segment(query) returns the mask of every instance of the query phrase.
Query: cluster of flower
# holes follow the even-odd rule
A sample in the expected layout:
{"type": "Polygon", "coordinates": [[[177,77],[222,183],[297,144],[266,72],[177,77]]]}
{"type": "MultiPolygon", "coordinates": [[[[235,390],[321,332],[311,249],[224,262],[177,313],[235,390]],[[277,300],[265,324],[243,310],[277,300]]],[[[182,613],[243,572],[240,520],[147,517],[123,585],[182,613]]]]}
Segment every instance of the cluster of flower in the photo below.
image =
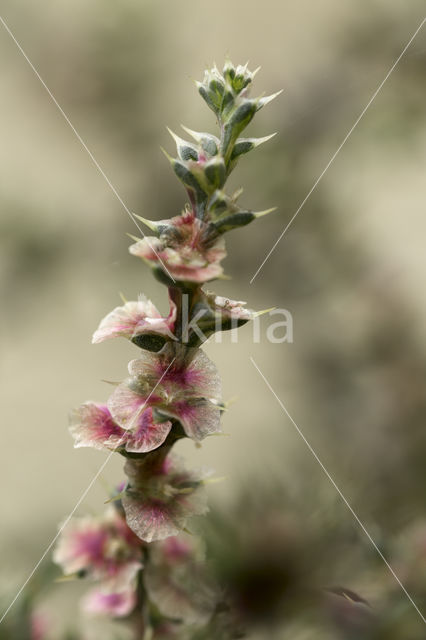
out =
{"type": "MultiPolygon", "coordinates": [[[[254,75],[245,67],[227,62],[221,74],[216,67],[206,72],[203,82],[198,83],[199,92],[216,116],[220,127],[220,137],[187,130],[196,143],[184,141],[174,134],[178,158],[169,158],[176,174],[186,188],[190,202],[181,215],[157,223],[140,218],[156,235],[139,239],[130,248],[130,253],[143,259],[153,270],[156,277],[168,286],[170,307],[168,317],[162,317],[152,302],[144,298],[116,308],[103,319],[93,337],[94,344],[118,336],[126,337],[142,350],[140,356],[129,364],[129,377],[116,387],[106,405],[88,401],[73,412],[70,427],[76,445],[116,451],[126,458],[125,470],[128,480],[117,498],[117,508],[112,508],[100,520],[82,518],[65,527],[54,557],[67,573],[91,575],[102,580],[102,588],[89,596],[86,604],[92,610],[102,610],[116,616],[126,616],[138,605],[138,575],[144,563],[147,567],[162,566],[162,576],[167,575],[163,565],[170,548],[178,549],[175,537],[185,529],[188,517],[206,512],[203,474],[187,471],[170,450],[178,439],[188,437],[198,441],[220,430],[220,416],[223,409],[220,380],[216,367],[199,347],[214,332],[240,326],[256,316],[240,302],[231,301],[202,289],[204,284],[223,275],[221,262],[226,255],[223,233],[247,224],[269,211],[256,213],[239,207],[237,201],[241,191],[231,196],[224,194],[223,187],[238,158],[269,138],[241,138],[240,134],[258,110],[275,96],[253,99],[247,94],[254,75]],[[149,544],[172,537],[172,544],[154,552],[149,544]]],[[[163,611],[158,585],[157,577],[152,575],[144,583],[150,599],[163,611]]],[[[174,618],[183,618],[181,610],[164,613],[174,618]]]]}
{"type": "MultiPolygon", "coordinates": [[[[188,624],[201,624],[206,622],[212,614],[217,598],[214,587],[208,580],[202,568],[203,551],[197,539],[184,533],[150,545],[148,562],[147,544],[137,537],[127,524],[122,505],[117,501],[100,517],[86,516],[73,519],[65,529],[54,552],[54,559],[68,576],[84,577],[97,582],[97,586],[84,597],[83,606],[87,612],[115,617],[129,616],[136,607],[138,599],[147,589],[150,601],[165,619],[178,619],[188,624]]],[[[158,632],[164,628],[164,619],[157,624],[158,632]]]]}

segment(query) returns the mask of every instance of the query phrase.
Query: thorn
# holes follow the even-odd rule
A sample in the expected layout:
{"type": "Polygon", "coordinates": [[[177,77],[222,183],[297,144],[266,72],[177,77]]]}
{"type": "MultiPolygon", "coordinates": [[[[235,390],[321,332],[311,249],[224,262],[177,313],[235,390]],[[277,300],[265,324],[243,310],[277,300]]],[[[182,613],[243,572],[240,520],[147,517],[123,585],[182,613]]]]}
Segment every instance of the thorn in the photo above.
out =
{"type": "Polygon", "coordinates": [[[125,495],[126,491],[124,490],[118,494],[104,501],[104,504],[109,504],[119,500],[125,495]]]}
{"type": "Polygon", "coordinates": [[[62,583],[75,581],[79,579],[79,577],[78,573],[73,573],[75,574],[64,575],[59,577],[54,580],[55,583],[62,583]]]}
{"type": "Polygon", "coordinates": [[[183,143],[185,143],[185,141],[176,134],[167,126],[166,127],[166,128],[169,133],[174,140],[176,144],[177,147],[183,143]]]}
{"type": "Polygon", "coordinates": [[[136,242],[139,242],[143,239],[141,238],[140,238],[129,233],[126,233],[126,235],[136,242]]]}
{"type": "Polygon", "coordinates": [[[182,124],[180,125],[196,142],[200,142],[202,136],[199,132],[192,130],[182,124]]]}
{"type": "MultiPolygon", "coordinates": [[[[239,399],[239,397],[238,396],[234,396],[225,402],[225,407],[228,408],[232,405],[236,403],[239,399]]],[[[226,435],[230,435],[228,434],[223,434],[226,435]]]]}
{"type": "Polygon", "coordinates": [[[277,207],[272,207],[272,208],[262,211],[258,212],[254,212],[255,217],[257,218],[262,217],[268,214],[277,210],[279,208],[277,207]]]}
{"type": "Polygon", "coordinates": [[[208,434],[207,438],[208,437],[230,437],[231,434],[223,432],[218,432],[216,433],[208,434]]]}
{"type": "Polygon", "coordinates": [[[265,97],[261,97],[258,102],[259,106],[259,109],[269,103],[277,97],[283,92],[283,88],[281,90],[275,93],[265,97]]]}
{"type": "Polygon", "coordinates": [[[255,141],[255,146],[259,146],[259,145],[264,143],[271,139],[278,134],[275,132],[271,134],[260,138],[254,139],[255,141]]]}
{"type": "Polygon", "coordinates": [[[240,187],[232,194],[231,199],[233,202],[237,201],[242,194],[244,190],[243,191],[243,187],[240,187]]]}
{"type": "Polygon", "coordinates": [[[276,307],[274,307],[267,309],[258,311],[253,313],[253,317],[258,317],[265,314],[270,312],[276,309],[276,307]]]}
{"type": "Polygon", "coordinates": [[[134,216],[143,223],[149,228],[155,232],[157,231],[157,224],[153,221],[147,219],[135,213],[133,213],[134,216]]]}
{"type": "Polygon", "coordinates": [[[209,484],[214,484],[222,482],[227,479],[226,476],[221,476],[223,477],[212,478],[208,478],[202,481],[202,484],[206,485],[209,484]]]}
{"type": "Polygon", "coordinates": [[[173,164],[175,163],[175,160],[161,145],[160,148],[163,153],[172,165],[173,164]]]}

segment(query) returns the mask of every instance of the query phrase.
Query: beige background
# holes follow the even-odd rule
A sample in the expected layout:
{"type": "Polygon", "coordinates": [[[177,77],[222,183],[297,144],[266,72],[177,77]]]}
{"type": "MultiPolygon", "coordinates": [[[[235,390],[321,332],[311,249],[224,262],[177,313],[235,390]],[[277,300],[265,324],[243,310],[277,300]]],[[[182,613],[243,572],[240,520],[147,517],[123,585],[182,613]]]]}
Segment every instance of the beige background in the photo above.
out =
{"type": "MultiPolygon", "coordinates": [[[[250,308],[286,307],[294,316],[294,344],[252,344],[250,328],[242,328],[239,343],[209,344],[205,349],[222,372],[225,398],[238,397],[223,420],[229,437],[208,439],[199,451],[189,442],[180,447],[192,464],[211,466],[227,481],[210,489],[212,500],[231,500],[238,488],[271,473],[297,487],[309,478],[315,494],[310,497],[320,510],[334,494],[307,449],[248,359],[252,355],[298,424],[368,521],[395,528],[424,512],[421,496],[414,497],[406,515],[397,521],[364,505],[369,487],[375,487],[377,459],[383,457],[405,470],[398,432],[389,431],[389,423],[406,421],[404,438],[423,421],[425,296],[425,200],[426,124],[424,106],[426,29],[422,30],[253,284],[249,280],[422,20],[422,3],[414,1],[227,2],[75,1],[3,3],[1,14],[129,208],[153,219],[176,215],[186,199],[158,147],[174,150],[164,125],[178,132],[180,123],[199,130],[214,130],[214,118],[197,94],[192,79],[201,79],[203,68],[229,54],[234,61],[263,66],[255,82],[255,93],[285,90],[281,97],[259,113],[250,131],[257,136],[279,131],[271,142],[242,160],[231,185],[246,187],[242,202],[256,209],[278,205],[278,213],[227,237],[229,282],[213,283],[217,293],[248,301],[250,308]],[[385,335],[393,364],[377,346],[385,335]]],[[[68,409],[87,399],[105,400],[110,390],[101,380],[119,380],[125,376],[127,361],[138,354],[134,347],[120,340],[93,347],[89,340],[100,319],[119,302],[119,290],[131,299],[143,291],[164,311],[166,303],[165,291],[126,249],[134,226],[8,35],[0,25],[0,119],[2,342],[2,507],[0,541],[3,586],[10,592],[21,584],[105,458],[98,451],[74,450],[67,429],[68,409]]],[[[122,478],[120,458],[114,457],[79,509],[80,513],[100,511],[106,489],[122,478]]],[[[339,505],[337,514],[351,525],[351,516],[339,505]]]]}

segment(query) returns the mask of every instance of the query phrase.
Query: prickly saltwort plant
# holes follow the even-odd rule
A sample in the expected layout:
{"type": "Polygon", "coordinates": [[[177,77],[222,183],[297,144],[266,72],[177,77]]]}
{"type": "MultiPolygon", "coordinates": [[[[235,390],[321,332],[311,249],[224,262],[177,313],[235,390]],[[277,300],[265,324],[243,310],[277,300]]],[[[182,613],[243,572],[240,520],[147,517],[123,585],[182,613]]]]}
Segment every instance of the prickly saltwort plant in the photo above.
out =
{"type": "Polygon", "coordinates": [[[141,349],[140,356],[129,363],[129,376],[115,388],[107,403],[86,402],[72,413],[70,430],[77,446],[116,451],[124,457],[127,482],[118,490],[105,514],[97,518],[90,517],[74,518],[63,531],[54,553],[54,559],[68,575],[92,577],[100,584],[84,600],[87,609],[116,617],[137,616],[141,638],[154,624],[166,630],[170,618],[192,624],[206,622],[214,613],[218,601],[214,587],[200,577],[200,552],[193,540],[183,533],[191,516],[205,513],[207,509],[204,495],[205,473],[187,470],[171,451],[175,442],[183,438],[199,441],[220,431],[220,416],[223,409],[219,373],[200,346],[212,333],[243,325],[255,316],[241,302],[231,301],[203,289],[204,284],[223,275],[221,262],[226,255],[224,233],[248,224],[271,210],[255,213],[236,204],[241,191],[231,195],[225,194],[224,185],[240,157],[270,138],[243,138],[241,134],[259,110],[276,96],[249,98],[249,91],[254,75],[246,66],[235,66],[228,60],[221,74],[216,67],[206,71],[202,82],[197,82],[199,93],[216,116],[220,131],[220,136],[184,129],[194,141],[188,142],[171,132],[177,147],[177,158],[167,157],[187,192],[189,201],[181,215],[155,222],[137,216],[155,235],[136,239],[129,252],[142,259],[168,288],[170,312],[163,318],[151,301],[143,298],[116,308],[103,319],[93,337],[94,344],[119,335],[125,337],[141,349]]]}

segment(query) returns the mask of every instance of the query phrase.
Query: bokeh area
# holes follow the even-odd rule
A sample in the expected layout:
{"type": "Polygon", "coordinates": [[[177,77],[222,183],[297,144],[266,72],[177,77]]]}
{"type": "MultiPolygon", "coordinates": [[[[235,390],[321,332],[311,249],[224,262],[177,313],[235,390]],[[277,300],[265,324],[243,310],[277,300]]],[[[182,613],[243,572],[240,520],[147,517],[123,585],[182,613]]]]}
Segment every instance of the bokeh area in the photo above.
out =
{"type": "MultiPolygon", "coordinates": [[[[176,215],[185,204],[185,194],[159,147],[175,152],[165,125],[182,134],[180,123],[200,131],[215,131],[215,118],[199,97],[193,79],[201,79],[204,67],[226,59],[261,67],[255,81],[254,94],[285,91],[259,114],[250,129],[250,135],[278,135],[242,160],[231,181],[234,188],[244,187],[241,203],[257,211],[277,205],[276,212],[228,237],[225,270],[232,279],[211,283],[216,293],[247,302],[250,309],[286,308],[293,318],[293,342],[271,344],[267,338],[268,316],[262,320],[260,342],[254,342],[250,326],[243,327],[235,344],[227,334],[221,344],[210,341],[205,349],[222,373],[225,400],[233,399],[223,421],[227,437],[208,438],[199,449],[187,442],[178,447],[192,465],[212,467],[223,481],[209,487],[210,503],[231,526],[261,529],[268,506],[301,534],[305,578],[330,589],[349,588],[374,610],[399,612],[397,636],[383,634],[383,638],[424,638],[424,622],[378,553],[386,557],[420,610],[426,616],[426,380],[425,213],[426,122],[425,99],[426,25],[422,28],[252,283],[251,279],[423,19],[424,3],[415,0],[243,2],[59,0],[39,2],[3,0],[1,15],[129,210],[155,220],[176,215]],[[378,547],[374,546],[249,358],[254,360],[378,547]]],[[[67,427],[68,410],[88,399],[105,400],[110,390],[105,381],[121,381],[136,349],[123,339],[91,346],[91,335],[102,317],[120,302],[120,292],[129,300],[144,292],[165,312],[165,290],[142,263],[128,254],[129,237],[138,230],[2,24],[0,24],[1,321],[2,479],[0,600],[6,608],[104,461],[104,453],[74,448],[67,427]]],[[[77,621],[79,586],[61,584],[45,589],[37,602],[55,630],[77,621]]],[[[122,479],[122,461],[115,455],[77,509],[78,514],[102,511],[109,488],[122,479]]],[[[253,638],[330,638],[302,608],[274,635],[253,629],[253,638]]],[[[37,573],[27,589],[36,590],[37,573]]],[[[38,571],[46,571],[47,557],[38,571]]]]}

